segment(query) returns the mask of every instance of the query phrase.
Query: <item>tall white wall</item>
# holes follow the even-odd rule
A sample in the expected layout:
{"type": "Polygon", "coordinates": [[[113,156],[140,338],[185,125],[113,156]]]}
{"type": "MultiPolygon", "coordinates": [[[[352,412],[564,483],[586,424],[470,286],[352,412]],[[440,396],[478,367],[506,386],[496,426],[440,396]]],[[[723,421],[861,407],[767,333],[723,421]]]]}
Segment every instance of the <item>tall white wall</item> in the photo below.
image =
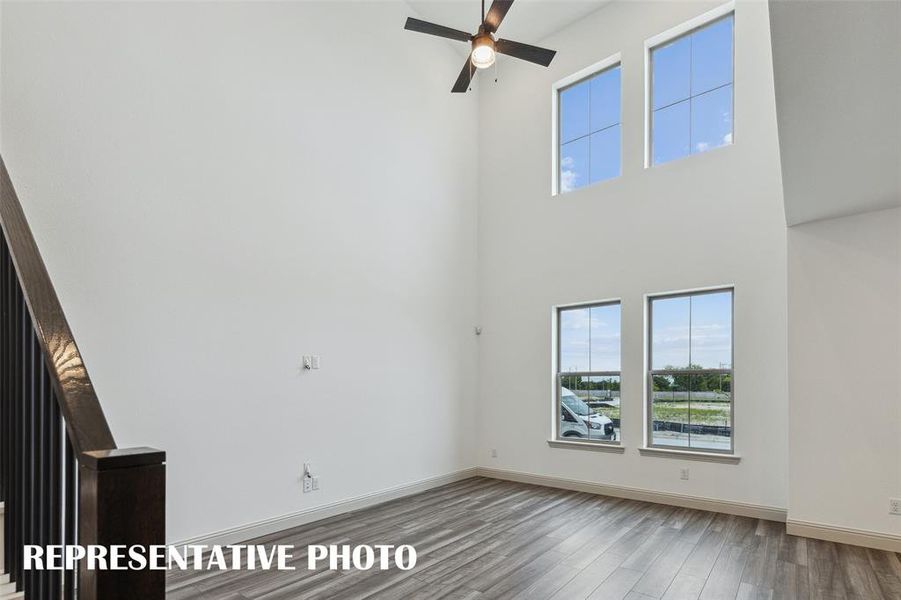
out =
{"type": "Polygon", "coordinates": [[[901,497],[901,208],[794,226],[788,231],[790,420],[790,473],[789,520],[901,535],[901,517],[888,515],[889,497],[901,497]]]}
{"type": "Polygon", "coordinates": [[[738,2],[735,21],[735,145],[646,170],[643,165],[644,111],[644,40],[709,10],[717,4],[682,2],[614,2],[540,43],[559,52],[550,70],[505,60],[499,67],[500,85],[481,81],[479,275],[482,334],[480,344],[479,464],[496,468],[785,508],[787,497],[786,247],[770,54],[768,17],[765,2],[738,2]],[[644,294],[724,284],[735,284],[735,448],[742,459],[739,465],[715,464],[640,456],[644,424],[644,294]],[[622,297],[623,455],[550,448],[545,444],[551,432],[551,307],[556,304],[622,297]],[[555,81],[618,52],[622,52],[623,110],[623,175],[617,179],[557,197],[551,197],[551,86],[555,81]],[[691,480],[680,481],[679,467],[690,466],[691,480]]]}
{"type": "Polygon", "coordinates": [[[471,141],[476,136],[477,103],[474,97],[446,93],[461,60],[450,44],[401,30],[410,9],[400,2],[164,3],[3,3],[2,151],[120,446],[153,445],[168,451],[169,540],[183,539],[447,473],[473,465],[471,407],[476,390],[476,180],[471,141]],[[319,493],[301,494],[302,461],[312,460],[323,482],[319,493]],[[320,354],[323,369],[310,373],[298,372],[303,354],[320,354]]]}

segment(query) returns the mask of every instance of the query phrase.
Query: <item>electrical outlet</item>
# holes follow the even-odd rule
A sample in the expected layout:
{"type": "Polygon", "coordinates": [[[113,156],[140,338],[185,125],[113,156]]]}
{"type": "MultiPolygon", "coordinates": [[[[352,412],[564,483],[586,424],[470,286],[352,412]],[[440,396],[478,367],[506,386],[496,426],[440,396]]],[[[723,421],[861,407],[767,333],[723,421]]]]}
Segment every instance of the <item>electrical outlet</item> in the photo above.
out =
{"type": "Polygon", "coordinates": [[[303,492],[306,493],[313,491],[313,477],[307,476],[303,476],[303,492]]]}
{"type": "Polygon", "coordinates": [[[312,489],[315,490],[319,490],[320,488],[320,478],[317,476],[315,476],[310,478],[312,482],[312,489]]]}
{"type": "Polygon", "coordinates": [[[683,480],[689,480],[689,474],[690,476],[689,469],[687,468],[683,468],[681,469],[680,470],[680,479],[683,480]]]}
{"type": "Polygon", "coordinates": [[[491,453],[491,458],[497,458],[498,456],[498,454],[497,449],[491,449],[490,455],[491,453]]]}
{"type": "Polygon", "coordinates": [[[890,498],[889,513],[893,515],[901,515],[901,498],[890,498]]]}

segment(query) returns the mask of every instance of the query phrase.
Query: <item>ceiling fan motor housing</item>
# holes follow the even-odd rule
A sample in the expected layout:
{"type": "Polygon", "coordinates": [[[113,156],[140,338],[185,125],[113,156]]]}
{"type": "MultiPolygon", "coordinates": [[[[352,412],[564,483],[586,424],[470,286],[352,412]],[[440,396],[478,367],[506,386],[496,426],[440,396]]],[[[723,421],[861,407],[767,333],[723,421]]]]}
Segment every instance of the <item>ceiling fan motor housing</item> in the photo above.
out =
{"type": "Polygon", "coordinates": [[[478,68],[486,68],[494,64],[496,53],[496,43],[492,34],[484,31],[481,27],[479,33],[473,36],[471,56],[473,64],[478,68]]]}

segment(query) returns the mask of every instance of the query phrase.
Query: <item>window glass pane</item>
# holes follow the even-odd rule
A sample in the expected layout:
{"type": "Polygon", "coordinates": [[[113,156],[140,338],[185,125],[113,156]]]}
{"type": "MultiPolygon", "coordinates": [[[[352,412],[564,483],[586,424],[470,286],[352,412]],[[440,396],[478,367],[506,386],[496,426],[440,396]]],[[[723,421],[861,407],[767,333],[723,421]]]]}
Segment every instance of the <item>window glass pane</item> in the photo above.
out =
{"type": "Polygon", "coordinates": [[[589,395],[589,389],[588,376],[561,375],[560,403],[558,407],[560,411],[560,422],[559,437],[564,438],[574,438],[589,439],[589,424],[594,413],[586,401],[589,395]]]}
{"type": "Polygon", "coordinates": [[[689,395],[690,375],[654,375],[653,380],[652,403],[652,444],[688,447],[690,442],[689,395]]]}
{"type": "Polygon", "coordinates": [[[589,171],[589,138],[585,137],[561,146],[560,163],[560,192],[566,192],[583,187],[587,184],[589,171]]]}
{"type": "Polygon", "coordinates": [[[620,145],[621,125],[616,125],[590,135],[590,169],[590,182],[594,183],[619,176],[621,171],[620,158],[620,145]]]}
{"type": "Polygon", "coordinates": [[[690,37],[686,36],[654,49],[652,53],[652,108],[655,110],[685,99],[689,98],[691,81],[691,46],[690,37]]]}
{"type": "Polygon", "coordinates": [[[691,133],[692,153],[698,153],[732,143],[732,85],[728,85],[695,97],[691,101],[691,133]]]}
{"type": "Polygon", "coordinates": [[[689,337],[690,299],[687,295],[681,297],[654,299],[651,304],[652,356],[652,370],[684,369],[689,367],[690,349],[689,337]]]}
{"type": "Polygon", "coordinates": [[[690,155],[690,101],[685,101],[654,112],[652,125],[653,141],[653,164],[659,164],[690,155]]]}
{"type": "Polygon", "coordinates": [[[730,369],[732,360],[732,292],[721,292],[695,295],[691,299],[691,363],[693,369],[730,369]]]}
{"type": "Polygon", "coordinates": [[[621,118],[620,99],[620,86],[621,78],[620,67],[617,66],[601,73],[590,80],[590,131],[595,132],[619,123],[621,118]]]}
{"type": "Polygon", "coordinates": [[[620,304],[615,304],[590,307],[590,371],[620,371],[620,304]]]}
{"type": "Polygon", "coordinates": [[[560,143],[565,143],[589,134],[589,82],[585,81],[574,85],[560,92],[560,143]]]}
{"type": "Polygon", "coordinates": [[[655,165],[733,143],[733,49],[734,15],[730,14],[704,27],[662,46],[651,50],[652,101],[651,162],[655,165]]]}
{"type": "Polygon", "coordinates": [[[592,412],[587,423],[589,439],[611,441],[619,440],[620,418],[620,376],[590,376],[587,383],[587,392],[585,400],[592,412]]]}
{"type": "Polygon", "coordinates": [[[584,372],[590,370],[589,356],[590,352],[589,342],[590,330],[590,312],[588,308],[560,310],[560,372],[584,372]]]}
{"type": "Polygon", "coordinates": [[[731,374],[699,374],[691,376],[690,409],[690,447],[695,448],[727,451],[731,449],[731,374]]]}
{"type": "Polygon", "coordinates": [[[733,60],[733,16],[729,16],[711,24],[697,31],[692,35],[691,46],[691,94],[696,95],[732,82],[733,60]]]}

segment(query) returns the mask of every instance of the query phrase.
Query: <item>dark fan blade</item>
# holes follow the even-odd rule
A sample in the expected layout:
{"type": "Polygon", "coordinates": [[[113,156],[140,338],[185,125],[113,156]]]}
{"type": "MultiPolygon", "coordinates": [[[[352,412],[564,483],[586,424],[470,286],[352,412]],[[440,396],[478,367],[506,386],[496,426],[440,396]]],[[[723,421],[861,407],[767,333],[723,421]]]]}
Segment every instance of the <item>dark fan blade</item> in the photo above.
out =
{"type": "Polygon", "coordinates": [[[453,93],[464,93],[468,90],[473,75],[476,70],[468,58],[452,90],[453,93]]]}
{"type": "Polygon", "coordinates": [[[408,18],[405,25],[405,29],[418,32],[442,37],[464,42],[470,42],[472,37],[469,33],[413,18],[408,18]]]}
{"type": "Polygon", "coordinates": [[[556,51],[546,49],[531,45],[508,40],[501,39],[496,41],[496,51],[500,53],[547,67],[549,66],[555,55],[556,51]]]}
{"type": "Polygon", "coordinates": [[[514,0],[494,0],[484,20],[484,24],[486,29],[489,33],[493,33],[497,31],[510,8],[514,0]]]}

